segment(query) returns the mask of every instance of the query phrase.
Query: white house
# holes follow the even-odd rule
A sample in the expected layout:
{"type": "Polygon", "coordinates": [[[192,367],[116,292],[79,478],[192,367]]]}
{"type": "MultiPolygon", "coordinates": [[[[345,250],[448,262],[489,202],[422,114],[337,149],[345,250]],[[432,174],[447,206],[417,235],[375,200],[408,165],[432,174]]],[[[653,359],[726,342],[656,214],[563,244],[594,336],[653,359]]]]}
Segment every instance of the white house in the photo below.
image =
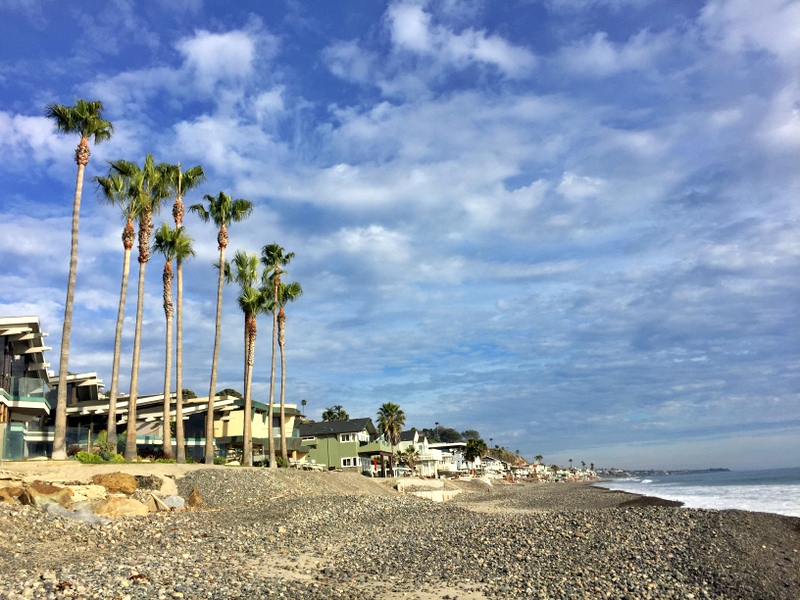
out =
{"type": "Polygon", "coordinates": [[[429,477],[434,478],[438,477],[439,471],[439,466],[443,458],[443,451],[430,447],[426,436],[415,429],[407,431],[401,432],[400,441],[397,447],[398,451],[405,452],[410,447],[415,448],[418,453],[414,470],[415,474],[421,477],[429,477]]]}

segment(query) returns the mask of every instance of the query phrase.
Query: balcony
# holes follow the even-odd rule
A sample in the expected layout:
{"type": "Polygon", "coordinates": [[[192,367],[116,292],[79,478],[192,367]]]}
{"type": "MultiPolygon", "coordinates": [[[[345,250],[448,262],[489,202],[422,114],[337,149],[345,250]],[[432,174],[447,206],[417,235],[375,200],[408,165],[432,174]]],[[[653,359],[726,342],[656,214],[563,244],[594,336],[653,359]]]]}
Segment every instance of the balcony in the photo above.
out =
{"type": "Polygon", "coordinates": [[[12,400],[27,399],[39,399],[44,400],[47,393],[47,386],[44,380],[34,377],[20,377],[12,376],[2,378],[2,388],[12,400]]]}

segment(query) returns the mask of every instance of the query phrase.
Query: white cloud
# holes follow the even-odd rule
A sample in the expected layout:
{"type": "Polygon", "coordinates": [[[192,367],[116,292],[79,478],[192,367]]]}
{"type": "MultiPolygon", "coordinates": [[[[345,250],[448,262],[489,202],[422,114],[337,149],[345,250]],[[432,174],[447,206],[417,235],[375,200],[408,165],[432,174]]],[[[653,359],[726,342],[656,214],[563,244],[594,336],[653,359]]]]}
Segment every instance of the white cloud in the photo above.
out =
{"type": "MultiPolygon", "coordinates": [[[[256,62],[272,59],[277,50],[277,38],[267,33],[255,30],[235,30],[218,34],[200,30],[193,35],[179,40],[174,44],[183,59],[179,66],[161,66],[121,72],[113,77],[102,76],[95,79],[87,87],[92,96],[103,98],[106,106],[115,108],[116,114],[136,115],[147,111],[147,104],[157,96],[163,108],[179,110],[187,99],[212,98],[219,109],[236,113],[246,96],[246,90],[252,85],[257,74],[256,62]]],[[[260,99],[264,108],[265,97],[260,99]]],[[[273,92],[281,93],[277,87],[273,92]]]]}
{"type": "Polygon", "coordinates": [[[459,33],[449,30],[445,26],[432,24],[432,16],[417,3],[396,3],[389,7],[387,14],[392,39],[396,48],[429,58],[443,65],[458,69],[462,69],[476,63],[496,66],[507,77],[515,78],[527,75],[535,65],[536,61],[534,54],[527,49],[513,44],[497,35],[490,35],[485,31],[468,28],[459,33]]]}
{"type": "Polygon", "coordinates": [[[284,92],[283,86],[260,93],[253,101],[253,107],[256,119],[259,123],[272,122],[278,116],[285,111],[284,92]]]}
{"type": "Polygon", "coordinates": [[[703,8],[699,21],[709,39],[727,52],[742,53],[751,50],[766,50],[776,56],[788,67],[795,69],[800,61],[800,3],[783,0],[712,0],[703,8]]]}
{"type": "Polygon", "coordinates": [[[193,81],[199,88],[209,92],[220,82],[237,82],[252,75],[256,49],[254,41],[248,34],[242,31],[233,31],[221,34],[215,34],[201,29],[191,38],[183,39],[176,44],[177,49],[184,55],[186,67],[193,76],[193,81]]]}
{"type": "Polygon", "coordinates": [[[556,189],[560,194],[569,200],[579,200],[596,197],[603,192],[605,181],[601,178],[582,176],[572,172],[565,172],[561,180],[556,189]]]}
{"type": "Polygon", "coordinates": [[[655,35],[645,30],[633,36],[624,44],[616,44],[608,40],[608,33],[598,32],[571,45],[564,47],[560,52],[559,60],[570,71],[594,77],[610,76],[627,70],[644,71],[652,68],[660,56],[669,51],[673,44],[668,34],[655,35]]]}
{"type": "Polygon", "coordinates": [[[797,152],[800,141],[800,83],[794,81],[777,92],[772,98],[771,105],[762,125],[760,133],[761,137],[771,145],[781,150],[797,152]]]}
{"type": "Polygon", "coordinates": [[[63,136],[56,133],[53,122],[45,117],[33,117],[0,111],[0,150],[4,156],[3,167],[15,170],[25,170],[31,168],[31,161],[38,163],[47,163],[56,159],[60,160],[69,155],[70,150],[74,150],[77,145],[78,140],[77,136],[63,136]]]}

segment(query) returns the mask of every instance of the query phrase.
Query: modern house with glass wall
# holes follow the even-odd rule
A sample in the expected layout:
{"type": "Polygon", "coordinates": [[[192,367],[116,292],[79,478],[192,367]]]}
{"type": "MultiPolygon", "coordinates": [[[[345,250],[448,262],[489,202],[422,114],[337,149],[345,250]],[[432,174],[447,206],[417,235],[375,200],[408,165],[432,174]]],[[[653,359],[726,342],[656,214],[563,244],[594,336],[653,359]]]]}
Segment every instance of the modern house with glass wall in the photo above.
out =
{"type": "MultiPolygon", "coordinates": [[[[163,441],[166,430],[171,439],[172,455],[176,452],[174,421],[176,417],[176,395],[171,393],[169,419],[165,426],[163,407],[163,393],[137,397],[136,428],[137,447],[140,455],[156,455],[163,450],[163,441]]],[[[244,417],[244,400],[235,396],[218,395],[214,403],[214,437],[215,455],[233,460],[241,457],[244,417]]],[[[88,446],[96,435],[107,428],[109,405],[107,398],[101,396],[68,404],[67,410],[68,430],[68,443],[88,446]],[[79,436],[77,440],[70,438],[70,433],[79,436]]],[[[182,410],[186,456],[198,462],[202,460],[205,450],[205,421],[208,408],[208,397],[184,399],[182,410]]],[[[254,400],[251,415],[254,455],[265,454],[268,447],[270,426],[275,442],[276,449],[280,449],[280,415],[279,406],[274,406],[272,422],[267,418],[268,406],[254,400]]],[[[300,414],[295,405],[285,405],[286,421],[284,433],[287,439],[287,448],[293,460],[301,460],[305,453],[295,423],[296,416],[300,414]]],[[[129,403],[129,396],[124,394],[117,397],[116,418],[119,433],[118,449],[123,450],[127,434],[129,403]]]]}
{"type": "Polygon", "coordinates": [[[38,317],[32,316],[0,317],[0,350],[2,357],[0,364],[0,457],[7,459],[17,459],[43,454],[46,444],[45,423],[51,408],[48,398],[50,381],[49,364],[45,362],[43,353],[51,348],[44,345],[43,339],[47,334],[41,331],[38,317]]]}
{"type": "MultiPolygon", "coordinates": [[[[52,455],[58,382],[44,358],[44,352],[52,349],[44,344],[38,316],[0,317],[0,452],[0,459],[15,460],[52,455]]],[[[68,374],[66,401],[67,428],[66,435],[67,446],[90,447],[98,434],[107,429],[109,406],[108,398],[102,393],[103,383],[94,372],[68,374]]],[[[286,429],[281,433],[279,405],[274,407],[271,420],[267,416],[268,406],[254,401],[251,416],[253,425],[254,453],[265,453],[271,431],[276,448],[280,449],[280,437],[285,434],[290,455],[294,460],[302,460],[305,454],[294,419],[300,414],[295,405],[285,405],[286,429]]],[[[141,395],[137,400],[136,437],[140,455],[161,450],[165,429],[170,433],[174,453],[175,394],[171,396],[170,418],[165,428],[163,412],[163,394],[141,395]]],[[[242,398],[217,396],[214,408],[216,456],[234,457],[241,452],[244,416],[242,398]]],[[[205,422],[208,405],[208,398],[193,398],[184,400],[183,415],[187,456],[199,461],[203,456],[205,444],[205,422]]],[[[121,394],[117,400],[116,414],[117,426],[123,445],[126,433],[129,402],[129,395],[121,394]]]]}

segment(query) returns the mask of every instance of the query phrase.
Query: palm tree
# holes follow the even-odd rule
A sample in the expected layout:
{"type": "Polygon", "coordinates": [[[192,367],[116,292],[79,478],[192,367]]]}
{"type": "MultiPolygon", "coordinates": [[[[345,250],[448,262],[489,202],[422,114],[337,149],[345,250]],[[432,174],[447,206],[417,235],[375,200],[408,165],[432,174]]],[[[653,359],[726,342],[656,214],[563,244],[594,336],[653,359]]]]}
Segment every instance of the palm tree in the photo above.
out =
{"type": "Polygon", "coordinates": [[[135,237],[133,220],[138,218],[141,211],[141,204],[136,201],[136,195],[132,193],[128,180],[112,170],[107,177],[95,177],[100,199],[119,208],[126,222],[121,236],[124,250],[122,278],[116,326],[112,366],[112,374],[109,398],[109,409],[107,423],[107,442],[116,449],[117,440],[116,421],[116,405],[118,393],[120,358],[123,329],[130,265],[130,256],[135,237]]]}
{"type": "Polygon", "coordinates": [[[164,175],[171,195],[174,194],[175,198],[173,205],[172,213],[176,227],[182,227],[184,212],[183,196],[186,192],[198,187],[206,178],[202,165],[197,165],[181,172],[180,162],[176,165],[163,165],[164,175]]]}
{"type": "Polygon", "coordinates": [[[303,415],[305,418],[305,408],[307,404],[307,400],[302,398],[301,403],[303,411],[303,415]]]}
{"type": "Polygon", "coordinates": [[[178,463],[186,463],[184,431],[182,416],[183,399],[182,380],[183,355],[182,350],[182,261],[194,255],[191,239],[183,233],[183,220],[184,212],[183,196],[185,192],[195,188],[206,179],[202,166],[197,165],[182,172],[179,162],[177,165],[162,165],[164,179],[170,193],[175,195],[172,212],[177,236],[175,241],[177,272],[176,339],[175,359],[176,365],[176,425],[175,429],[176,443],[176,459],[178,463]]]}
{"type": "Polygon", "coordinates": [[[150,258],[150,236],[153,228],[152,221],[153,214],[160,210],[161,202],[167,195],[160,169],[155,163],[152,155],[148,154],[145,158],[143,167],[139,167],[136,163],[124,160],[110,161],[111,169],[129,181],[136,201],[141,207],[138,221],[139,225],[138,236],[139,268],[137,298],[137,304],[128,408],[126,435],[125,460],[134,461],[137,455],[136,438],[136,420],[138,393],[138,382],[144,297],[144,288],[146,264],[150,258]]]}
{"type": "Polygon", "coordinates": [[[226,280],[239,284],[240,290],[238,304],[244,315],[244,347],[245,351],[244,374],[243,465],[252,466],[253,461],[252,420],[251,416],[252,408],[252,374],[254,361],[257,330],[257,315],[268,310],[268,290],[256,286],[259,280],[259,260],[257,254],[251,254],[241,251],[237,251],[232,262],[232,268],[226,270],[226,280]]]}
{"type": "Polygon", "coordinates": [[[186,234],[184,228],[180,227],[177,231],[174,242],[175,249],[177,294],[176,311],[176,433],[176,459],[178,463],[186,463],[183,415],[182,411],[184,394],[182,386],[182,313],[183,287],[183,262],[195,255],[192,245],[193,240],[186,234]]]}
{"type": "MultiPolygon", "coordinates": [[[[389,402],[383,404],[379,409],[377,416],[377,421],[378,429],[384,436],[387,441],[394,447],[400,442],[400,434],[405,423],[405,417],[404,413],[398,404],[389,402]]],[[[390,455],[390,470],[393,470],[393,456],[390,455]]]]}
{"type": "Polygon", "coordinates": [[[330,421],[349,420],[349,414],[343,409],[342,405],[335,405],[335,406],[326,408],[326,409],[322,414],[322,421],[330,421]]]}
{"type": "Polygon", "coordinates": [[[543,456],[539,454],[534,457],[535,462],[541,464],[543,460],[543,456]]]}
{"type": "Polygon", "coordinates": [[[181,234],[182,228],[178,227],[172,229],[164,222],[156,233],[155,238],[154,250],[164,255],[165,261],[162,279],[163,283],[163,304],[166,322],[165,351],[165,370],[163,400],[163,421],[164,433],[162,443],[164,457],[172,457],[171,437],[169,425],[171,409],[171,390],[172,346],[174,305],[172,291],[174,276],[171,262],[176,258],[177,250],[177,239],[181,234]]]}
{"type": "Polygon", "coordinates": [[[219,252],[219,275],[218,279],[214,344],[206,421],[205,464],[213,464],[214,452],[213,442],[214,426],[214,419],[213,414],[221,331],[222,309],[222,298],[224,278],[225,252],[228,243],[227,224],[244,221],[252,212],[253,208],[252,202],[242,199],[232,200],[230,196],[220,191],[218,197],[206,194],[203,199],[208,203],[207,208],[200,204],[191,205],[190,210],[198,215],[204,223],[212,221],[218,229],[217,239],[219,252]]]}
{"type": "Polygon", "coordinates": [[[113,125],[101,116],[103,106],[100,101],[88,102],[80,98],[74,106],[51,104],[46,107],[46,116],[54,121],[56,130],[60,133],[81,135],[75,154],[75,160],[77,164],[77,173],[72,214],[70,259],[60,353],[55,428],[52,456],[54,460],[63,460],[67,458],[66,447],[66,412],[68,361],[78,257],[80,207],[85,168],[90,159],[89,138],[96,144],[109,140],[113,133],[113,125]]]}
{"type": "MultiPolygon", "coordinates": [[[[272,299],[277,299],[281,276],[285,271],[281,268],[288,265],[295,253],[285,253],[285,249],[275,243],[262,247],[261,261],[265,268],[265,274],[272,285],[272,299]]],[[[272,353],[270,379],[269,404],[269,414],[271,420],[274,408],[274,393],[275,369],[277,350],[277,301],[272,306],[273,325],[272,340],[272,353]]],[[[269,436],[269,467],[275,467],[275,452],[273,435],[269,436]]],[[[281,419],[280,426],[282,439],[283,437],[284,423],[281,419]]]]}
{"type": "Polygon", "coordinates": [[[468,439],[466,443],[464,459],[469,463],[472,463],[474,467],[475,460],[484,456],[488,452],[488,447],[483,439],[473,439],[468,439]]]}
{"type": "Polygon", "coordinates": [[[281,385],[280,408],[281,438],[281,455],[283,459],[288,460],[288,455],[286,438],[284,429],[286,420],[285,411],[285,378],[286,374],[285,363],[285,343],[286,317],[284,309],[285,305],[289,302],[293,302],[304,293],[300,284],[296,282],[285,284],[281,282],[278,289],[277,302],[279,308],[278,319],[278,344],[280,349],[281,363],[281,385]]]}
{"type": "Polygon", "coordinates": [[[568,459],[568,461],[570,465],[570,470],[571,472],[572,468],[573,459],[569,458],[571,459],[568,459]]]}
{"type": "Polygon", "coordinates": [[[398,451],[395,458],[399,464],[404,464],[410,468],[412,475],[418,460],[419,460],[420,454],[419,450],[412,445],[405,449],[405,451],[398,451]]]}

